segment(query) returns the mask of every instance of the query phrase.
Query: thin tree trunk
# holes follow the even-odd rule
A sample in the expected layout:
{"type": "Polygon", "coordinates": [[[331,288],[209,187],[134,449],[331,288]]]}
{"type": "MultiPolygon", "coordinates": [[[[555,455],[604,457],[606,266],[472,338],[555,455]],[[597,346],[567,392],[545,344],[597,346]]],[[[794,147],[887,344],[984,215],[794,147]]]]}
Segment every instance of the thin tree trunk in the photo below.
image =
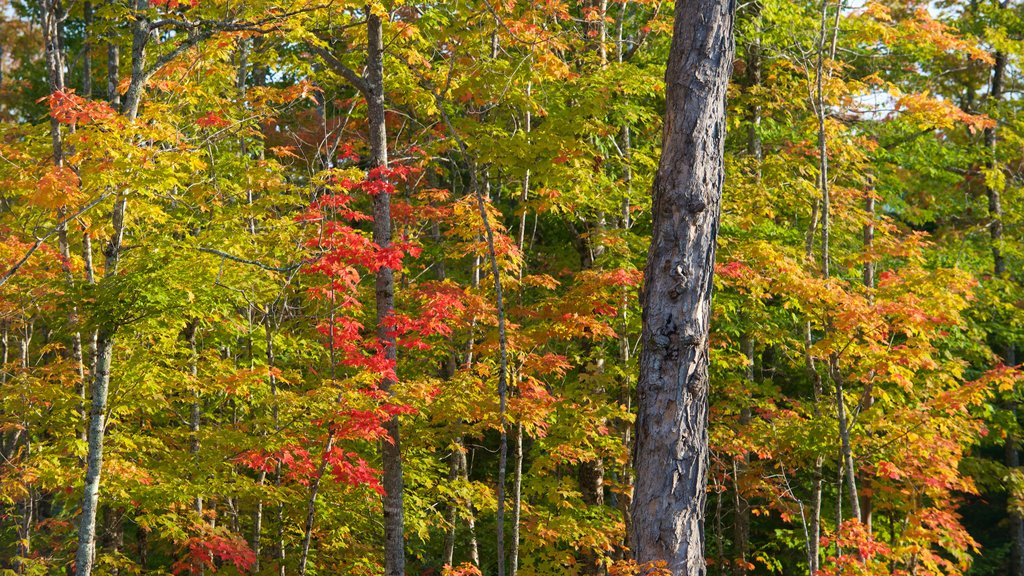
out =
{"type": "MultiPolygon", "coordinates": [[[[274,305],[269,305],[264,320],[264,327],[266,343],[266,354],[268,370],[268,378],[272,399],[272,418],[276,433],[280,433],[281,429],[277,382],[275,372],[275,355],[273,343],[273,331],[274,305]]],[[[277,528],[275,556],[279,576],[286,576],[286,548],[284,538],[284,504],[279,502],[276,513],[277,528]]],[[[281,465],[279,460],[275,465],[274,480],[275,487],[279,489],[281,482],[281,465]]]]}
{"type": "Polygon", "coordinates": [[[326,470],[329,455],[333,448],[334,444],[334,434],[330,431],[325,447],[323,457],[316,475],[312,480],[308,497],[304,531],[303,544],[298,563],[298,572],[299,576],[305,576],[307,569],[307,565],[311,541],[311,537],[315,519],[316,507],[316,503],[322,478],[326,470]]]}
{"type": "MultiPolygon", "coordinates": [[[[64,64],[63,54],[60,49],[60,4],[58,0],[44,0],[42,8],[44,45],[50,94],[54,95],[65,91],[64,64]]],[[[83,360],[81,335],[76,328],[78,324],[78,306],[72,305],[68,311],[68,327],[70,334],[70,348],[68,357],[76,367],[78,375],[78,394],[80,399],[79,412],[82,423],[79,433],[79,439],[85,442],[87,436],[88,418],[85,403],[87,399],[86,383],[83,360]]],[[[68,287],[74,289],[74,277],[71,267],[71,253],[68,234],[68,225],[64,221],[67,215],[67,207],[61,207],[58,211],[58,218],[62,222],[58,227],[58,248],[61,255],[61,267],[68,287]]],[[[65,157],[62,128],[56,118],[51,116],[50,120],[52,161],[56,168],[64,168],[65,157]]]]}
{"type": "MultiPolygon", "coordinates": [[[[257,502],[253,514],[253,524],[252,537],[250,545],[253,551],[254,557],[253,572],[259,574],[260,568],[263,515],[263,501],[261,497],[257,502]]],[[[261,491],[266,479],[266,471],[260,471],[257,478],[257,485],[261,491]]]]}
{"type": "MultiPolygon", "coordinates": [[[[750,452],[744,452],[738,460],[733,460],[734,501],[735,513],[733,528],[734,559],[733,570],[734,574],[744,574],[747,570],[747,557],[750,528],[750,507],[741,490],[741,479],[746,473],[750,460],[750,452]]],[[[745,81],[748,92],[760,88],[762,81],[760,25],[761,5],[760,0],[754,0],[750,8],[750,18],[755,21],[752,41],[747,45],[745,81]]],[[[760,182],[763,159],[763,148],[760,135],[761,113],[760,105],[756,103],[757,94],[750,95],[755,101],[751,103],[747,111],[747,153],[755,163],[754,177],[760,182]]],[[[746,379],[750,385],[754,385],[754,354],[755,344],[751,335],[747,333],[741,337],[741,348],[747,360],[746,379]]],[[[747,426],[751,419],[751,409],[744,405],[740,415],[740,426],[747,426]]]]}
{"type": "MultiPolygon", "coordinates": [[[[472,499],[467,499],[465,504],[466,508],[466,522],[470,537],[469,544],[469,555],[471,563],[475,566],[480,567],[480,562],[479,549],[476,529],[474,505],[472,499]]],[[[468,463],[465,450],[460,451],[460,468],[463,482],[468,484],[469,480],[469,476],[468,463]]]]}
{"type": "MultiPolygon", "coordinates": [[[[89,576],[92,571],[93,556],[92,551],[95,544],[96,511],[98,505],[103,456],[104,437],[106,428],[107,401],[114,344],[114,332],[112,327],[105,327],[98,330],[96,364],[92,381],[92,392],[88,441],[87,466],[76,557],[76,576],[89,576]]],[[[105,280],[114,276],[119,261],[124,227],[125,199],[121,196],[116,202],[112,216],[113,232],[106,250],[105,280]]]]}
{"type": "MultiPolygon", "coordinates": [[[[447,566],[453,566],[455,541],[458,518],[459,503],[456,501],[452,501],[448,508],[446,520],[448,524],[442,558],[442,565],[447,566]]],[[[449,483],[453,484],[460,479],[459,459],[458,454],[462,450],[458,438],[449,458],[449,483]]]]}
{"type": "Polygon", "coordinates": [[[487,211],[487,201],[478,181],[477,170],[472,164],[468,148],[456,130],[444,108],[444,102],[440,94],[433,93],[439,112],[451,135],[455,139],[464,158],[469,161],[470,187],[471,191],[476,197],[478,209],[484,229],[490,267],[494,283],[499,349],[499,364],[498,385],[500,437],[497,488],[496,535],[496,559],[498,576],[506,576],[506,566],[504,522],[506,500],[505,487],[507,467],[507,434],[508,428],[507,405],[508,381],[508,359],[506,321],[504,302],[504,294],[496,252],[494,230],[487,211]]]}
{"type": "MultiPolygon", "coordinates": [[[[381,442],[384,496],[385,566],[386,576],[403,576],[405,572],[403,503],[403,479],[400,434],[398,417],[394,416],[384,426],[388,433],[388,439],[381,442]]],[[[374,168],[387,168],[388,161],[383,74],[383,39],[381,18],[368,9],[367,28],[368,36],[367,69],[365,77],[366,93],[371,150],[370,166],[374,168]]],[[[396,342],[393,333],[385,327],[394,310],[394,285],[393,270],[384,266],[376,274],[376,314],[378,338],[384,346],[387,360],[396,361],[396,342]]],[[[391,245],[391,223],[390,194],[382,192],[373,197],[373,241],[383,249],[391,245]]],[[[389,393],[394,382],[386,377],[380,387],[389,393]]]]}
{"type": "MultiPolygon", "coordinates": [[[[504,527],[505,501],[505,488],[507,461],[507,384],[508,368],[507,341],[504,300],[500,271],[497,261],[494,234],[487,211],[485,198],[476,181],[476,170],[470,167],[471,187],[476,194],[480,216],[484,227],[491,269],[495,286],[495,301],[498,320],[499,354],[499,373],[498,382],[500,435],[499,446],[499,461],[497,487],[496,536],[497,546],[497,576],[505,576],[506,570],[504,527]]],[[[465,155],[467,150],[460,139],[459,143],[465,155]]]]}
{"type": "MultiPolygon", "coordinates": [[[[23,560],[28,558],[32,549],[32,528],[34,517],[36,491],[30,482],[25,482],[23,486],[25,497],[17,501],[16,508],[17,515],[16,526],[17,544],[15,553],[17,558],[13,564],[16,574],[24,574],[28,567],[23,560]]],[[[30,348],[33,330],[30,322],[24,330],[21,342],[21,369],[27,372],[30,368],[30,348]]],[[[21,457],[22,462],[27,465],[32,455],[32,440],[28,422],[22,422],[24,442],[24,447],[21,457]]],[[[17,451],[17,436],[14,442],[14,451],[17,451]]]]}
{"type": "MultiPolygon", "coordinates": [[[[750,530],[750,506],[742,492],[741,485],[741,480],[745,475],[749,466],[750,458],[749,452],[745,452],[737,459],[733,459],[733,481],[734,503],[733,540],[734,552],[733,573],[742,574],[747,571],[747,553],[750,530]]],[[[746,379],[749,384],[754,385],[754,343],[749,335],[744,335],[741,340],[741,348],[747,360],[746,379]]],[[[745,405],[741,411],[739,425],[744,426],[750,425],[751,417],[751,409],[745,405]]]]}
{"type": "MultiPolygon", "coordinates": [[[[102,467],[108,393],[110,380],[110,370],[114,349],[115,326],[103,326],[97,332],[96,359],[92,381],[92,391],[86,473],[76,556],[76,576],[90,576],[93,568],[93,548],[95,544],[96,513],[98,504],[102,467]]],[[[150,37],[149,23],[141,14],[148,6],[147,0],[135,0],[137,19],[133,27],[132,76],[128,91],[133,96],[124,112],[129,121],[135,121],[145,79],[145,49],[150,37]]],[[[116,276],[120,260],[124,230],[127,199],[123,192],[117,195],[111,215],[112,232],[105,250],[104,281],[116,276]]]]}
{"type": "MultiPolygon", "coordinates": [[[[1011,576],[1019,576],[1024,573],[1024,556],[1021,552],[1024,548],[1024,524],[1019,513],[1011,512],[1011,525],[1010,529],[1011,545],[1011,554],[1009,572],[1011,576]]],[[[1020,464],[1019,452],[1017,448],[1016,439],[1013,435],[1008,435],[1005,445],[1005,465],[1011,469],[1019,468],[1020,464]]],[[[1015,419],[1017,415],[1016,406],[1012,406],[1011,413],[1015,419]]]]}
{"type": "MultiPolygon", "coordinates": [[[[631,514],[633,486],[632,439],[632,424],[620,421],[622,444],[628,456],[627,460],[619,472],[622,490],[617,503],[623,519],[625,537],[622,543],[623,554],[628,558],[633,556],[628,544],[629,536],[632,532],[632,518],[631,514]]],[[[627,123],[621,129],[622,144],[621,148],[624,162],[624,193],[621,202],[619,224],[622,230],[627,231],[631,228],[631,199],[633,176],[631,126],[627,123]]],[[[632,296],[630,288],[622,287],[618,313],[620,324],[618,337],[620,366],[628,367],[631,356],[628,328],[628,310],[632,296]]],[[[617,62],[622,65],[624,56],[623,41],[623,30],[628,2],[622,2],[617,20],[616,53],[617,62]]],[[[633,398],[628,370],[623,372],[619,400],[628,412],[632,412],[633,398]]]]}
{"type": "MultiPolygon", "coordinates": [[[[825,104],[823,88],[825,75],[824,62],[826,51],[829,0],[822,0],[820,16],[820,32],[817,59],[815,83],[815,106],[818,127],[819,183],[822,210],[821,217],[821,275],[828,280],[830,276],[830,219],[831,199],[825,104]]],[[[845,467],[848,492],[853,516],[858,522],[862,520],[859,498],[856,482],[856,467],[853,459],[849,425],[843,395],[843,382],[838,354],[834,352],[829,357],[829,374],[835,386],[839,431],[841,443],[843,467],[845,467]]],[[[832,34],[832,46],[830,55],[834,57],[838,27],[838,20],[842,11],[842,5],[837,5],[832,34]]],[[[826,331],[831,332],[830,321],[826,320],[826,331]]]]}
{"type": "MultiPolygon", "coordinates": [[[[189,451],[192,456],[194,465],[198,464],[198,456],[200,449],[200,440],[199,436],[201,421],[201,408],[199,391],[195,391],[193,395],[193,400],[190,407],[190,419],[189,423],[190,441],[189,451]]],[[[185,338],[188,345],[190,354],[188,367],[193,386],[198,385],[198,349],[196,340],[197,322],[193,320],[188,323],[185,329],[185,338]]],[[[202,495],[197,495],[193,502],[193,508],[197,515],[201,518],[203,514],[203,499],[202,495]]]]}
{"type": "Polygon", "coordinates": [[[120,107],[120,94],[118,89],[119,81],[120,53],[120,48],[116,42],[110,41],[107,46],[107,98],[111,105],[116,109],[120,107]]]}
{"type": "Polygon", "coordinates": [[[509,571],[510,576],[517,576],[519,562],[520,526],[522,502],[523,444],[523,426],[521,421],[516,424],[516,432],[513,449],[514,465],[512,515],[510,560],[509,571]]]}
{"type": "MultiPolygon", "coordinates": [[[[1003,251],[1003,214],[1001,192],[996,186],[988,186],[986,191],[988,198],[989,227],[994,277],[999,278],[1007,278],[1007,271],[1005,257],[1003,251]]],[[[1024,519],[1018,511],[1010,510],[1010,531],[1011,543],[1010,572],[1011,576],[1024,576],[1024,519]]],[[[1007,55],[997,50],[993,68],[989,95],[992,105],[997,105],[1003,98],[1005,74],[1007,63],[1007,55]]],[[[992,170],[998,169],[998,155],[997,150],[998,140],[996,127],[991,127],[984,130],[984,140],[989,153],[988,168],[992,170]]],[[[1010,468],[1019,468],[1020,461],[1017,445],[1017,439],[1012,431],[1007,436],[1005,447],[1005,464],[1010,468]]],[[[1016,364],[1014,343],[1005,344],[1000,353],[1005,364],[1011,366],[1016,364]]],[[[1011,402],[1010,409],[1016,423],[1016,404],[1011,402]]],[[[1000,9],[1006,9],[1007,1],[1003,0],[999,2],[1000,9]]]]}
{"type": "Polygon", "coordinates": [[[661,560],[672,575],[705,575],[703,522],[708,474],[708,339],[713,271],[724,171],[725,103],[733,56],[733,3],[725,0],[679,0],[675,6],[675,21],[666,76],[667,105],[661,158],[654,186],[652,242],[649,250],[641,301],[643,308],[635,461],[636,479],[632,515],[632,543],[637,562],[644,567],[661,560]]]}
{"type": "Polygon", "coordinates": [[[93,21],[93,6],[91,0],[85,0],[83,4],[83,45],[82,49],[83,61],[82,72],[83,76],[82,85],[82,96],[86,98],[91,98],[92,94],[92,38],[91,30],[93,21]]]}

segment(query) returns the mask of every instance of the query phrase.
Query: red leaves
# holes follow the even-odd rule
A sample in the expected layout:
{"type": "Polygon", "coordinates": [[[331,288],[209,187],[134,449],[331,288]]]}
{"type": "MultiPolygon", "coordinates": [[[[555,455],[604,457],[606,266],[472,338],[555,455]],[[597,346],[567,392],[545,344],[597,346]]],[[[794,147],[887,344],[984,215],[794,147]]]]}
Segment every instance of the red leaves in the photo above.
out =
{"type": "Polygon", "coordinates": [[[384,490],[379,479],[381,472],[372,467],[355,452],[347,451],[338,446],[334,446],[330,452],[324,456],[327,469],[336,482],[354,487],[367,487],[384,496],[384,490]]]}
{"type": "Polygon", "coordinates": [[[188,539],[184,546],[186,554],[182,559],[172,565],[171,572],[176,575],[188,572],[195,573],[201,570],[216,572],[219,564],[231,564],[238,572],[248,572],[254,565],[256,561],[256,556],[245,540],[237,535],[210,528],[203,525],[203,534],[188,539]]]}
{"type": "Polygon", "coordinates": [[[717,263],[715,273],[720,277],[732,279],[741,280],[750,275],[752,271],[748,266],[738,261],[733,261],[726,263],[717,263]]]}
{"type": "Polygon", "coordinates": [[[354,163],[359,161],[359,156],[354,151],[352,145],[348,143],[344,143],[339,147],[338,156],[338,160],[350,160],[354,163]]]}
{"type": "Polygon", "coordinates": [[[196,120],[197,125],[203,128],[221,128],[230,125],[229,121],[211,111],[196,120]]]}
{"type": "Polygon", "coordinates": [[[193,8],[197,7],[199,4],[199,0],[153,0],[152,4],[158,7],[162,6],[168,9],[173,10],[186,6],[193,8]]]}
{"type": "Polygon", "coordinates": [[[50,111],[50,115],[59,122],[63,124],[74,125],[111,119],[117,114],[106,102],[88,100],[75,94],[73,89],[54,92],[38,101],[47,101],[50,111]]]}

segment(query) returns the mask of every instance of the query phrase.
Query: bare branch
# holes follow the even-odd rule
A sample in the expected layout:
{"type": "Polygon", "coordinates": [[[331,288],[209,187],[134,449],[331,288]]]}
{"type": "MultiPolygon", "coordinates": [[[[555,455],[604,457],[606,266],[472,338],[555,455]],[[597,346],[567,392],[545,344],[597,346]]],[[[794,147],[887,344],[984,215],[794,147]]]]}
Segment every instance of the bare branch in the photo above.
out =
{"type": "Polygon", "coordinates": [[[296,270],[302,266],[311,263],[316,259],[304,259],[298,262],[281,267],[272,266],[256,261],[246,259],[215,249],[203,247],[197,247],[198,251],[219,256],[224,259],[244,264],[255,266],[268,271],[280,272],[284,273],[296,270]]]}

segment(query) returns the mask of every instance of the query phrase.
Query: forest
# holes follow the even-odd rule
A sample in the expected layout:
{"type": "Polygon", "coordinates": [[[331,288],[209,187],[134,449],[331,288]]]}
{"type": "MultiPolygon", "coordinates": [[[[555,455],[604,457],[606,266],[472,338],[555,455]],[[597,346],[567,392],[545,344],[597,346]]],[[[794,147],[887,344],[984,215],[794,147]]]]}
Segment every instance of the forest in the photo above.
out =
{"type": "Polygon", "coordinates": [[[1006,0],[0,0],[0,575],[595,576],[883,575],[1024,576],[1024,433],[1017,409],[1024,387],[1018,356],[1024,336],[1024,2],[1006,0]]]}

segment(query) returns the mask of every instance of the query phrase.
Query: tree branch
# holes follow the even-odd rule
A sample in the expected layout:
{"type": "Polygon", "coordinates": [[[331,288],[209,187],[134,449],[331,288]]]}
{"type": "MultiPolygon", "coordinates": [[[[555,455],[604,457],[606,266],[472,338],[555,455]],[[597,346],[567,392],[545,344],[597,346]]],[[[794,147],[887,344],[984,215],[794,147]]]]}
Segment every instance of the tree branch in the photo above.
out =
{"type": "Polygon", "coordinates": [[[324,48],[307,43],[308,48],[322,58],[325,64],[338,74],[343,77],[365,96],[370,92],[369,86],[363,76],[351,69],[340,60],[324,48]]]}
{"type": "Polygon", "coordinates": [[[298,262],[281,267],[277,267],[269,265],[256,261],[246,259],[215,249],[203,247],[196,247],[201,252],[216,255],[224,259],[244,264],[255,266],[268,271],[280,272],[284,273],[293,271],[304,265],[314,262],[316,259],[304,259],[298,262]]]}
{"type": "Polygon", "coordinates": [[[29,259],[36,250],[47,240],[59,231],[63,227],[70,222],[74,220],[90,209],[98,204],[109,196],[111,192],[107,192],[88,203],[76,212],[62,221],[43,236],[37,238],[33,245],[28,249],[21,259],[12,266],[0,279],[0,286],[6,284],[29,259]]]}

